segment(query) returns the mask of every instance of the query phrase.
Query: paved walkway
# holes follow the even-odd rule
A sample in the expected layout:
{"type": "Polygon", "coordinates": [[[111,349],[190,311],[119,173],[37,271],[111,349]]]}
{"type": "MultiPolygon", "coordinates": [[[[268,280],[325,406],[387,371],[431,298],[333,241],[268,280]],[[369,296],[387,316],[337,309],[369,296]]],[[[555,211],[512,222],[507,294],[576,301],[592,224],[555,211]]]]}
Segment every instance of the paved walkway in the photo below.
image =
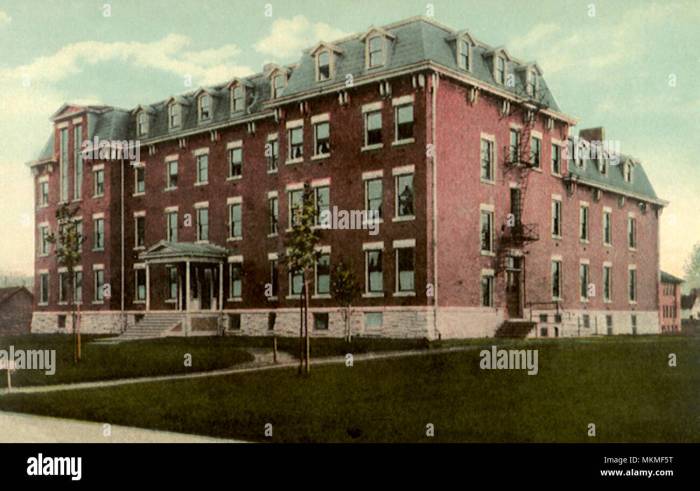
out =
{"type": "MultiPolygon", "coordinates": [[[[273,363],[271,359],[272,355],[269,350],[254,350],[250,350],[257,360],[248,364],[239,365],[232,368],[184,374],[145,377],[78,383],[23,387],[13,387],[10,393],[38,393],[111,387],[132,384],[203,378],[261,371],[284,369],[296,367],[298,363],[292,356],[287,353],[278,352],[278,364],[273,363]],[[266,355],[260,352],[266,351],[266,355]]],[[[469,345],[456,347],[422,350],[396,351],[353,355],[353,363],[366,361],[438,354],[482,349],[486,346],[469,345]]],[[[311,359],[311,366],[317,366],[339,364],[346,364],[346,356],[311,359]]],[[[7,394],[8,389],[0,389],[0,396],[7,394]]]]}
{"type": "Polygon", "coordinates": [[[51,417],[22,414],[7,412],[0,412],[0,443],[213,443],[222,442],[245,443],[237,440],[227,440],[186,434],[152,430],[115,425],[111,425],[109,437],[104,435],[105,429],[103,424],[51,417]]]}

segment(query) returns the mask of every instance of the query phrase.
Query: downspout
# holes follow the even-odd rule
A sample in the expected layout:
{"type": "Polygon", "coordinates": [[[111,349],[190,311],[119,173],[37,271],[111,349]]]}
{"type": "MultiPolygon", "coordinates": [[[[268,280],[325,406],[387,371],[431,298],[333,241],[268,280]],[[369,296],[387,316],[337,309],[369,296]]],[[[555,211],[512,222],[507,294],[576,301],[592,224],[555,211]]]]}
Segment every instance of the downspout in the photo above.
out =
{"type": "Polygon", "coordinates": [[[434,71],[431,86],[431,101],[432,105],[431,130],[431,137],[433,148],[431,163],[432,169],[431,197],[432,201],[432,229],[433,267],[433,321],[434,335],[440,340],[441,334],[438,329],[438,270],[438,224],[437,201],[437,156],[436,133],[437,90],[439,83],[439,75],[434,71]]]}
{"type": "Polygon", "coordinates": [[[120,168],[121,192],[121,201],[120,205],[121,211],[121,225],[120,229],[121,235],[121,266],[120,289],[120,307],[122,322],[122,332],[126,331],[127,318],[124,310],[125,308],[125,290],[124,292],[125,285],[125,247],[124,243],[125,223],[125,202],[124,204],[125,197],[124,193],[125,189],[124,172],[124,160],[122,156],[120,168]]]}

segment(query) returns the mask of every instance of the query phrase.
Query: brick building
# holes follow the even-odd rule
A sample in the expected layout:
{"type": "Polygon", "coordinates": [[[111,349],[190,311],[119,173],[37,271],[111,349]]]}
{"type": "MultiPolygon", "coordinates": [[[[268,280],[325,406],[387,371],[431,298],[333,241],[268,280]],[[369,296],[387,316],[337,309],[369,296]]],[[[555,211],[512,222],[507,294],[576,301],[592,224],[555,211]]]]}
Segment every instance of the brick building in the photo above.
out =
{"type": "MultiPolygon", "coordinates": [[[[592,154],[568,158],[574,119],[561,112],[536,63],[518,61],[503,48],[491,48],[464,31],[455,31],[426,18],[413,18],[308,49],[290,66],[265,65],[263,72],[125,111],[110,107],[64,105],[53,117],[55,129],[39,158],[30,164],[36,178],[37,202],[36,310],[32,324],[35,331],[55,331],[58,315],[67,309],[64,293],[68,275],[57,268],[50,247],[42,237],[55,227],[54,210],[59,201],[79,202],[86,241],[76,291],[83,308],[82,331],[130,331],[145,313],[150,326],[187,334],[213,333],[219,328],[244,334],[297,333],[299,280],[284,268],[285,236],[305,183],[312,187],[318,210],[377,210],[378,235],[365,228],[321,230],[321,255],[312,286],[313,335],[342,336],[343,322],[328,289],[330,268],[340,261],[351,264],[365,291],[353,311],[350,324],[356,334],[395,337],[489,337],[526,319],[525,332],[539,337],[659,332],[658,218],[666,203],[657,197],[639,161],[623,155],[618,162],[592,154]],[[141,157],[135,161],[82,158],[79,150],[82,140],[138,140],[141,157]]],[[[583,142],[604,141],[603,129],[581,130],[583,142]]]]}
{"type": "Polygon", "coordinates": [[[680,332],[681,328],[681,285],[684,281],[664,271],[660,271],[660,287],[659,312],[661,328],[661,332],[680,332]]]}
{"type": "Polygon", "coordinates": [[[33,298],[31,293],[26,287],[8,287],[4,288],[0,288],[0,336],[5,335],[24,334],[29,332],[32,319],[33,298]]]}

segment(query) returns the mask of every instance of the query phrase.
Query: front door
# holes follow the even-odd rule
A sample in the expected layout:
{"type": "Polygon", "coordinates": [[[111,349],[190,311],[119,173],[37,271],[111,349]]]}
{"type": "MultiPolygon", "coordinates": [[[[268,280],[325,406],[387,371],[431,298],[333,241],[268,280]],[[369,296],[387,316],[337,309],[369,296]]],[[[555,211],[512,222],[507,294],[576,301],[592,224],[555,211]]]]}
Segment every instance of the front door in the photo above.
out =
{"type": "Polygon", "coordinates": [[[522,318],[521,285],[522,259],[523,258],[511,256],[507,258],[506,267],[506,299],[509,318],[522,318]]]}
{"type": "Polygon", "coordinates": [[[201,304],[201,310],[210,310],[212,306],[213,279],[212,270],[206,267],[203,272],[203,277],[202,286],[200,294],[201,304]]]}

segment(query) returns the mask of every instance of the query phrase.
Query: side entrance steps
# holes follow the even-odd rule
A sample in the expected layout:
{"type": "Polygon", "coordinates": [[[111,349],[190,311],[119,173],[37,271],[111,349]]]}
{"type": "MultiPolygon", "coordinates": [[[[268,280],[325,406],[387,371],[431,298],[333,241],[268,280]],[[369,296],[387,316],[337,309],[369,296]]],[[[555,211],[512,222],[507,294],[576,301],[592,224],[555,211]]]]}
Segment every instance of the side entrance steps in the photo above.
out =
{"type": "Polygon", "coordinates": [[[113,344],[125,341],[148,339],[153,339],[162,337],[169,331],[184,322],[184,315],[180,313],[148,313],[133,327],[128,329],[123,333],[116,337],[104,338],[93,342],[96,344],[113,344]]]}
{"type": "Polygon", "coordinates": [[[537,323],[534,321],[523,319],[510,319],[503,322],[496,332],[494,337],[505,338],[514,338],[525,339],[532,330],[536,328],[537,323]]]}

